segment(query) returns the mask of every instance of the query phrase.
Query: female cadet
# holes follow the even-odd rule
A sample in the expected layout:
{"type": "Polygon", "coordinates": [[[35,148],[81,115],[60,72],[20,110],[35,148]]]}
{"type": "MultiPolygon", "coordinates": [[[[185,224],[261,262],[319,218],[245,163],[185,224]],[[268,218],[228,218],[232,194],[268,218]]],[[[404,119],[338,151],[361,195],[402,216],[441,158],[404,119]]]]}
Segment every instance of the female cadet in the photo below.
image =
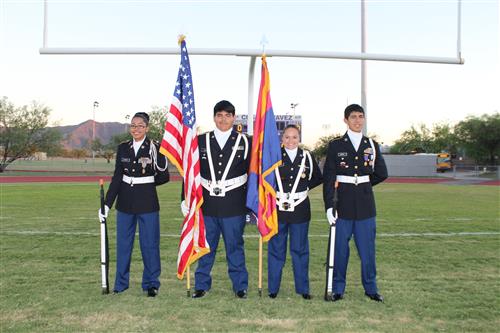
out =
{"type": "Polygon", "coordinates": [[[161,270],[159,248],[159,205],[156,187],[169,181],[169,175],[165,156],[159,154],[159,143],[149,139],[146,135],[149,129],[149,115],[143,112],[135,113],[129,129],[133,140],[126,141],[120,144],[117,148],[115,170],[105,200],[105,214],[99,214],[100,219],[107,217],[110,208],[117,197],[117,230],[117,257],[115,283],[113,291],[115,294],[123,292],[129,287],[130,264],[137,223],[139,225],[139,238],[144,268],[142,279],[142,287],[149,297],[156,297],[160,284],[159,278],[161,270]]]}
{"type": "Polygon", "coordinates": [[[268,247],[268,289],[270,298],[276,298],[279,291],[282,272],[286,257],[287,238],[290,234],[290,251],[292,259],[296,293],[301,294],[304,299],[310,300],[308,272],[309,256],[308,228],[311,216],[308,195],[308,191],[322,183],[322,175],[317,163],[311,153],[298,147],[300,140],[300,133],[298,127],[294,125],[288,125],[285,129],[282,136],[282,164],[276,171],[278,187],[277,197],[278,215],[278,233],[269,240],[268,247]]]}

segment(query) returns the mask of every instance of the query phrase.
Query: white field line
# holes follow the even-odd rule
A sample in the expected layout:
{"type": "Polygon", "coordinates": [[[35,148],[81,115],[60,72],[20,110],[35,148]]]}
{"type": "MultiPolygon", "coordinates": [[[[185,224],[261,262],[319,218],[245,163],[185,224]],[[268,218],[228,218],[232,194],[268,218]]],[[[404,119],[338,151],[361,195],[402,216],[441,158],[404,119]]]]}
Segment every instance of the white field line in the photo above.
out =
{"type": "MultiPolygon", "coordinates": [[[[377,237],[452,237],[459,236],[457,237],[466,236],[491,236],[500,235],[500,232],[461,232],[439,233],[433,233],[377,233],[377,237]]],[[[99,232],[93,232],[49,231],[25,230],[21,231],[0,231],[0,234],[11,235],[30,235],[39,236],[43,235],[54,236],[99,236],[99,232]]],[[[329,236],[326,234],[309,234],[309,238],[326,238],[329,236]]],[[[170,238],[178,238],[179,234],[160,234],[161,237],[170,238]]],[[[257,234],[248,235],[244,235],[245,238],[258,238],[257,234]]]]}
{"type": "MultiPolygon", "coordinates": [[[[475,219],[467,217],[459,217],[437,218],[435,219],[431,217],[424,217],[420,218],[416,218],[402,219],[398,221],[417,221],[415,222],[424,221],[431,221],[435,220],[444,221],[454,221],[458,222],[461,221],[465,221],[465,222],[474,220],[478,221],[491,220],[496,220],[500,221],[500,219],[490,218],[475,219]]],[[[27,218],[23,218],[23,221],[26,222],[32,220],[52,220],[55,218],[52,216],[35,216],[27,218]]],[[[64,217],[64,220],[87,220],[92,221],[97,220],[97,216],[95,217],[76,217],[64,217]]],[[[19,217],[5,216],[0,216],[0,220],[9,220],[14,219],[19,217]]],[[[313,219],[310,223],[321,222],[325,222],[328,220],[319,218],[321,219],[313,219]]],[[[394,222],[391,220],[381,218],[377,218],[377,222],[394,222]]],[[[183,218],[179,217],[175,217],[167,220],[179,221],[183,221],[183,218]]]]}

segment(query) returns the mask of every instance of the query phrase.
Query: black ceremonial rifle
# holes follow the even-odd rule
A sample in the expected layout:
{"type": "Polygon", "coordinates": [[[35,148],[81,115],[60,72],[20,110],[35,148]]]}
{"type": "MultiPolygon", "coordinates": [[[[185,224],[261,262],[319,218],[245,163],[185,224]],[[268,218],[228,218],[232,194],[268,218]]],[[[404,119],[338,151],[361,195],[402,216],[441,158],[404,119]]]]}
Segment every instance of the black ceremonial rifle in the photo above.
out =
{"type": "Polygon", "coordinates": [[[325,293],[324,297],[325,301],[333,301],[333,275],[334,265],[335,243],[336,228],[337,212],[338,194],[337,190],[338,186],[338,181],[336,181],[335,186],[333,200],[333,206],[332,210],[335,220],[333,224],[330,224],[330,229],[329,236],[327,257],[326,270],[326,282],[325,293]]]}
{"type": "MultiPolygon", "coordinates": [[[[104,218],[103,221],[100,221],[100,237],[101,259],[101,274],[102,294],[109,294],[109,249],[107,227],[106,218],[104,218]]],[[[100,179],[99,183],[100,187],[100,206],[101,214],[105,215],[104,190],[103,186],[104,182],[103,179],[100,179]]]]}

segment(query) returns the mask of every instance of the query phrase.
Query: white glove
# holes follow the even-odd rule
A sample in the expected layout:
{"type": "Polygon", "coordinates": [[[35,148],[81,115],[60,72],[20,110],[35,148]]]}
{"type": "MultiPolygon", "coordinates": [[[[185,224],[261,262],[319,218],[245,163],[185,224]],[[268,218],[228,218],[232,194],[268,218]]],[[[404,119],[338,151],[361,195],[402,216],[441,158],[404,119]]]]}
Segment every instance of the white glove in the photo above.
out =
{"type": "Polygon", "coordinates": [[[330,225],[334,225],[336,221],[336,219],[333,214],[333,208],[328,208],[326,214],[328,222],[330,225]]]}
{"type": "Polygon", "coordinates": [[[104,207],[104,214],[101,213],[101,209],[98,210],[98,214],[100,222],[104,222],[104,221],[108,216],[108,214],[110,209],[106,204],[104,207]]]}
{"type": "Polygon", "coordinates": [[[181,203],[181,211],[184,217],[186,217],[189,213],[189,209],[187,205],[186,204],[185,200],[184,199],[181,203]]]}

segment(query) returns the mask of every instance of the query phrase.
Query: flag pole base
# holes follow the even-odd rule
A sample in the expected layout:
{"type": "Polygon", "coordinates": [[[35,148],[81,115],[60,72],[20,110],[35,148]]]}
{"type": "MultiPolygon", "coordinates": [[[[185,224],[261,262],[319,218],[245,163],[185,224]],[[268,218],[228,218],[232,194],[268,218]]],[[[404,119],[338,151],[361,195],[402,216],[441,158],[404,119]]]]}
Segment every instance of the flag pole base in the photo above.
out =
{"type": "Polygon", "coordinates": [[[106,287],[105,289],[103,286],[102,291],[102,295],[110,294],[109,293],[109,288],[106,287]]]}
{"type": "Polygon", "coordinates": [[[259,297],[262,297],[262,289],[260,288],[259,287],[258,292],[259,297]]]}
{"type": "Polygon", "coordinates": [[[186,292],[187,297],[190,298],[191,296],[191,290],[188,289],[186,292]]]}

